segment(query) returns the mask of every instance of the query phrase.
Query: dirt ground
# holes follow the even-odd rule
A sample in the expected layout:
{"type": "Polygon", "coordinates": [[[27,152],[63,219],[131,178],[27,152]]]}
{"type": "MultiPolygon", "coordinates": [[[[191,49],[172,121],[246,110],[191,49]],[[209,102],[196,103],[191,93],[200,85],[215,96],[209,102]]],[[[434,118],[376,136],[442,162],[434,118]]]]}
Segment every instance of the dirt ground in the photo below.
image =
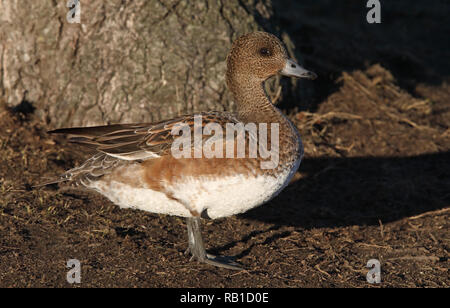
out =
{"type": "Polygon", "coordinates": [[[382,25],[368,25],[365,21],[366,5],[346,4],[339,7],[324,0],[296,3],[287,1],[278,1],[280,22],[290,34],[304,59],[305,66],[319,74],[319,79],[311,83],[313,90],[303,102],[283,101],[280,105],[298,127],[303,137],[306,155],[294,180],[279,196],[267,204],[237,217],[205,222],[203,226],[204,239],[209,250],[214,253],[234,256],[247,270],[237,272],[192,262],[183,253],[187,246],[185,221],[179,218],[121,209],[99,195],[75,192],[58,192],[56,185],[45,189],[32,189],[45,176],[52,176],[81,163],[86,156],[69,150],[65,141],[46,134],[47,128],[33,118],[33,103],[25,102],[13,111],[2,107],[0,115],[0,287],[70,287],[66,280],[66,262],[73,257],[81,261],[81,287],[449,287],[450,145],[450,50],[448,42],[450,26],[444,19],[450,12],[448,4],[433,6],[406,1],[383,5],[382,25]],[[378,259],[381,264],[381,285],[371,285],[366,280],[368,259],[378,259]]]}

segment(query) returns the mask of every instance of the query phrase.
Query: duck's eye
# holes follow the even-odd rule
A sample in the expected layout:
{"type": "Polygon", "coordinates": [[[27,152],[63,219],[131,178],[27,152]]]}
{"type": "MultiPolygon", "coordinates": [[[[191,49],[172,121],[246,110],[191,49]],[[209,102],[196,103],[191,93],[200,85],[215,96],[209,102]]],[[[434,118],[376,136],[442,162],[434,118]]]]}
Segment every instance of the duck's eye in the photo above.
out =
{"type": "Polygon", "coordinates": [[[259,51],[260,55],[267,57],[271,55],[271,53],[269,49],[263,47],[263,49],[262,47],[259,51]]]}

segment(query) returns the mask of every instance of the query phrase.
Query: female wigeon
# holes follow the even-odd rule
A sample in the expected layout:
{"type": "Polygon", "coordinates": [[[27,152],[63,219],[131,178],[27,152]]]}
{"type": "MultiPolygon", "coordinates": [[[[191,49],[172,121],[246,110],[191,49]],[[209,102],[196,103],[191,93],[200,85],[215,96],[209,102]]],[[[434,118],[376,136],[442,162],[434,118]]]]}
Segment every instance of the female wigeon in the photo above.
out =
{"type": "MultiPolygon", "coordinates": [[[[241,213],[267,202],[274,197],[287,185],[299,166],[303,153],[302,143],[297,129],[271,102],[264,89],[264,81],[278,73],[293,77],[314,79],[317,75],[306,70],[289,58],[280,40],[273,35],[263,32],[255,32],[240,37],[233,43],[227,59],[226,82],[235,99],[237,109],[235,113],[217,112],[203,112],[156,123],[134,124],[120,124],[95,127],[59,129],[50,132],[71,134],[71,141],[94,148],[97,153],[83,164],[66,172],[56,179],[46,183],[68,182],[98,191],[120,207],[138,209],[150,212],[187,217],[188,240],[189,246],[188,250],[196,260],[217,266],[233,269],[242,269],[239,265],[227,257],[214,256],[206,253],[201,235],[200,222],[201,216],[215,219],[241,213]],[[251,150],[246,147],[244,157],[229,157],[205,155],[181,156],[174,155],[174,144],[179,137],[175,132],[177,127],[186,127],[195,134],[199,129],[200,122],[200,144],[205,145],[211,136],[211,129],[208,134],[203,129],[213,124],[225,131],[232,125],[243,124],[245,128],[268,127],[266,149],[275,148],[276,159],[271,168],[261,164],[268,157],[250,155],[251,150]]],[[[249,134],[244,136],[238,132],[232,135],[216,134],[213,145],[210,149],[218,150],[218,146],[226,147],[232,141],[232,148],[242,140],[249,142],[260,136],[248,129],[249,134]]],[[[195,153],[198,142],[188,140],[189,152],[195,153]]],[[[258,147],[265,140],[257,140],[258,147]]]]}

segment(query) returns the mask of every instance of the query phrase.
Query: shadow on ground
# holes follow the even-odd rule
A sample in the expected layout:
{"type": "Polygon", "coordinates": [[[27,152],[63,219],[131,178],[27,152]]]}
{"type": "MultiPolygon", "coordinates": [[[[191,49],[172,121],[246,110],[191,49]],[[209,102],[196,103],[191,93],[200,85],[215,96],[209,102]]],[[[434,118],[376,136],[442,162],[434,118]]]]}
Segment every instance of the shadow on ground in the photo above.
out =
{"type": "Polygon", "coordinates": [[[301,169],[306,175],[289,186],[277,197],[268,204],[244,214],[243,217],[270,223],[308,228],[330,228],[354,225],[379,225],[380,221],[386,223],[445,207],[450,203],[450,173],[448,169],[448,161],[450,161],[450,152],[409,157],[387,158],[332,158],[306,159],[302,162],[301,169]]]}

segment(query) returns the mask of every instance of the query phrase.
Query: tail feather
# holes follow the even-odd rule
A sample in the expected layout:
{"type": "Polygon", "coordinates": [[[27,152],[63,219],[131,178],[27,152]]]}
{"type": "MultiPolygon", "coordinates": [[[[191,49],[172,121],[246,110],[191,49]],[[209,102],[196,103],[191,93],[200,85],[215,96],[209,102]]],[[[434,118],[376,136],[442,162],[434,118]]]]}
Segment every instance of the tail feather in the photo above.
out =
{"type": "Polygon", "coordinates": [[[109,173],[116,167],[122,164],[127,163],[127,161],[121,160],[116,159],[103,153],[98,153],[92,157],[79,166],[69,170],[57,177],[49,178],[43,182],[38,184],[32,187],[38,187],[65,182],[69,182],[74,185],[83,184],[100,178],[104,175],[109,173]]]}
{"type": "Polygon", "coordinates": [[[48,185],[57,184],[68,181],[72,180],[71,179],[70,177],[66,177],[64,173],[63,175],[62,175],[58,177],[46,177],[42,178],[43,180],[43,182],[37,184],[32,186],[32,188],[40,188],[48,185]]]}

